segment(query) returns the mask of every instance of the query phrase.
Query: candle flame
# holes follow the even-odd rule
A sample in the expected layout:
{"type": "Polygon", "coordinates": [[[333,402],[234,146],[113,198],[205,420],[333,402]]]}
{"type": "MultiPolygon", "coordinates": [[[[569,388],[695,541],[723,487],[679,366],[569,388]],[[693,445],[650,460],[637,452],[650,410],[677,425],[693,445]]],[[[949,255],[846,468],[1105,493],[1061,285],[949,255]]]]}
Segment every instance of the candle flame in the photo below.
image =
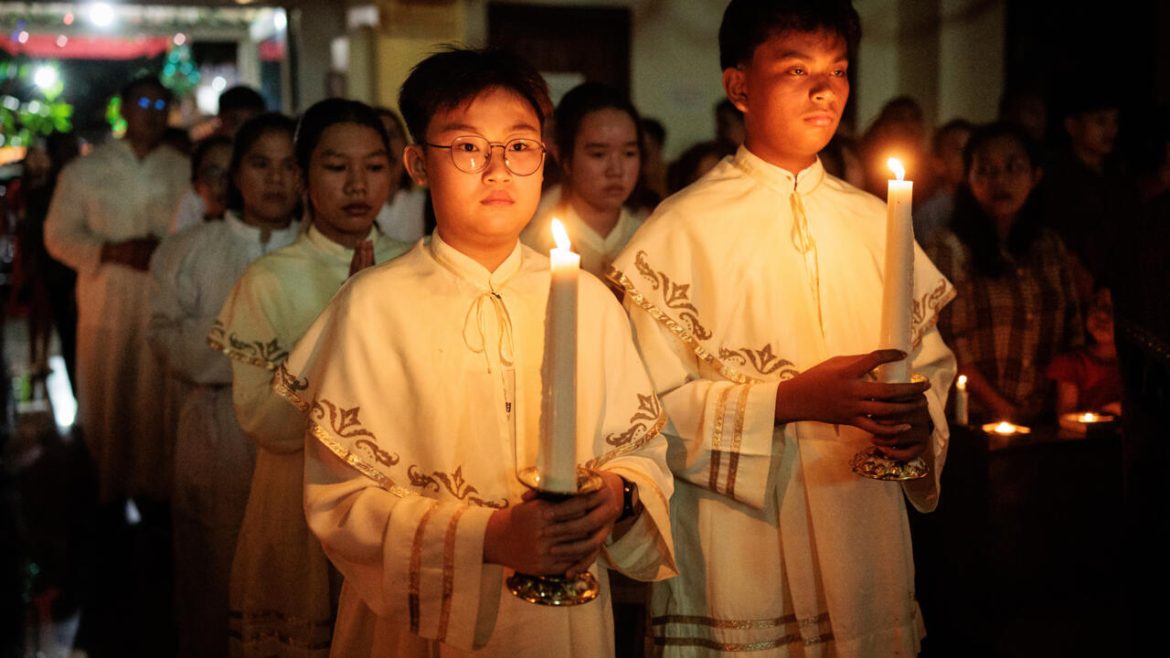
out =
{"type": "Polygon", "coordinates": [[[905,170],[901,161],[896,158],[890,157],[887,162],[889,169],[895,173],[897,180],[902,181],[905,175],[905,170]]]}
{"type": "Polygon", "coordinates": [[[1086,423],[1092,423],[1099,422],[1101,419],[1099,415],[1095,413],[1091,412],[1086,412],[1077,417],[1079,422],[1086,423]]]}
{"type": "Polygon", "coordinates": [[[567,232],[559,219],[553,218],[551,222],[551,228],[554,240],[556,244],[556,248],[567,251],[571,249],[571,244],[567,232]]]}
{"type": "Polygon", "coordinates": [[[1011,434],[1015,432],[1017,428],[1011,423],[1006,421],[1002,421],[995,426],[994,431],[999,434],[1011,434]]]}
{"type": "Polygon", "coordinates": [[[956,387],[961,391],[966,390],[967,380],[967,375],[959,375],[956,387]]]}

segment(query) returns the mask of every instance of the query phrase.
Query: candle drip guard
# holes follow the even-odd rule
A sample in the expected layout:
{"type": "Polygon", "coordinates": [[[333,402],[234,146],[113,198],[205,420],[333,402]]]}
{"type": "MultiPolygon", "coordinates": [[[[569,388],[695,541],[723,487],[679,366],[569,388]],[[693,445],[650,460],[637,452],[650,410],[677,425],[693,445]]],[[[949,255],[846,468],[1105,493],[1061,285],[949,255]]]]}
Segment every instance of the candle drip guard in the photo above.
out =
{"type": "MultiPolygon", "coordinates": [[[[584,571],[573,579],[562,576],[540,576],[516,572],[505,580],[508,590],[516,597],[533,604],[563,607],[580,605],[595,600],[600,592],[600,586],[596,578],[589,571],[584,571]]],[[[577,467],[577,493],[560,493],[541,490],[539,473],[534,466],[519,471],[518,478],[522,484],[534,491],[540,499],[552,502],[562,502],[578,495],[594,492],[604,486],[601,477],[594,471],[577,467]]]]}
{"type": "MultiPolygon", "coordinates": [[[[882,481],[906,481],[924,478],[929,474],[929,469],[924,459],[917,457],[908,461],[904,461],[891,458],[885,455],[878,446],[871,445],[855,454],[850,463],[852,471],[859,476],[882,481]]],[[[916,373],[911,376],[911,381],[915,383],[926,381],[926,376],[916,373]]]]}

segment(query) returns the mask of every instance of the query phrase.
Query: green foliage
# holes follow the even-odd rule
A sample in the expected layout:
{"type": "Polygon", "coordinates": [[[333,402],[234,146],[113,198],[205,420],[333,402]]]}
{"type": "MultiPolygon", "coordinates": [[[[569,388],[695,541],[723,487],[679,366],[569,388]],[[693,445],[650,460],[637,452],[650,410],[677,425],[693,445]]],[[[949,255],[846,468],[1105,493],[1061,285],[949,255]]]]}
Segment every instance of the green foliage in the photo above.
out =
{"type": "Polygon", "coordinates": [[[52,85],[42,90],[33,81],[36,70],[44,64],[26,61],[0,62],[0,85],[11,93],[0,95],[0,146],[26,146],[40,136],[46,136],[55,131],[64,132],[72,130],[73,106],[61,99],[65,83],[59,77],[52,85]]]}

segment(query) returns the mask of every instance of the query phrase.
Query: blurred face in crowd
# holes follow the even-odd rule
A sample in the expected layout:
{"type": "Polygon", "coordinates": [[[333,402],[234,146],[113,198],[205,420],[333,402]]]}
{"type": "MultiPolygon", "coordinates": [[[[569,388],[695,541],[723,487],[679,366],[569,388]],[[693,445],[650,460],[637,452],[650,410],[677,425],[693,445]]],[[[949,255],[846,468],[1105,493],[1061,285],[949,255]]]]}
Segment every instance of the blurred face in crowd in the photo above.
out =
{"type": "Polygon", "coordinates": [[[1040,169],[1033,164],[1024,145],[1012,137],[1001,136],[990,140],[974,153],[967,180],[973,195],[980,207],[1001,225],[1010,225],[1023,207],[1032,191],[1039,182],[1041,175],[1040,169]]]}
{"type": "MultiPolygon", "coordinates": [[[[205,153],[195,180],[194,187],[204,203],[206,217],[222,217],[226,209],[228,193],[228,171],[230,164],[232,146],[226,143],[212,147],[205,153]]],[[[247,165],[246,161],[241,163],[241,171],[247,165]]],[[[237,175],[237,188],[239,179],[237,175]]]]}
{"type": "Polygon", "coordinates": [[[596,211],[617,214],[637,184],[641,164],[637,130],[632,116],[616,108],[605,108],[586,114],[581,120],[575,138],[573,151],[565,164],[570,197],[573,202],[584,203],[596,211]]]}
{"type": "Polygon", "coordinates": [[[166,133],[169,108],[169,100],[164,92],[151,85],[145,85],[133,88],[127,98],[122,101],[121,112],[127,123],[126,138],[132,142],[152,148],[160,143],[166,133]]]}
{"type": "Polygon", "coordinates": [[[1119,109],[1102,109],[1081,114],[1067,119],[1066,126],[1075,150],[1096,158],[1103,158],[1113,152],[1115,142],[1119,128],[1119,109]]]}
{"type": "Polygon", "coordinates": [[[306,174],[307,191],[312,209],[314,225],[324,234],[337,243],[352,247],[367,237],[377,214],[389,196],[392,184],[390,157],[378,132],[369,126],[353,123],[338,123],[326,129],[311,153],[309,170],[306,174]]]}
{"type": "Polygon", "coordinates": [[[809,33],[791,31],[777,34],[757,47],[749,63],[724,70],[724,87],[730,100],[744,112],[747,136],[745,144],[754,154],[771,163],[795,173],[814,163],[817,154],[829,142],[836,130],[849,95],[848,55],[845,41],[838,34],[822,31],[809,33]]]}
{"type": "Polygon", "coordinates": [[[268,131],[255,141],[241,160],[234,181],[243,199],[245,222],[255,225],[287,225],[296,205],[299,192],[299,173],[296,163],[292,136],[283,131],[268,131]]]}
{"type": "Polygon", "coordinates": [[[960,127],[949,129],[940,139],[938,152],[934,154],[935,168],[941,182],[951,191],[963,182],[966,173],[963,157],[963,152],[970,135],[970,130],[960,127]]]}
{"type": "Polygon", "coordinates": [[[428,124],[425,144],[415,144],[408,147],[407,167],[415,181],[430,187],[439,234],[445,242],[493,270],[502,260],[498,255],[513,248],[521,231],[534,214],[540,198],[542,178],[541,124],[535,109],[522,97],[509,89],[491,88],[457,107],[436,113],[428,124]],[[504,164],[511,157],[515,171],[504,164]],[[501,145],[510,145],[508,154],[501,145]]]}

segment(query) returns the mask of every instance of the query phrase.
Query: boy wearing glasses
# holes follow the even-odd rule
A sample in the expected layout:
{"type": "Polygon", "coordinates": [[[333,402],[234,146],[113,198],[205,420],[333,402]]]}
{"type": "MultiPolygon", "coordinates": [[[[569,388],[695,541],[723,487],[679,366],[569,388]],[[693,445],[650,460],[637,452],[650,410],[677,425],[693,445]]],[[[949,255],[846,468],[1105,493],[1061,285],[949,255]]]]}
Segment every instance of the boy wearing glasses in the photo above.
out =
{"type": "Polygon", "coordinates": [[[433,55],[417,65],[401,90],[399,104],[417,144],[407,147],[405,162],[416,182],[430,186],[438,227],[433,236],[400,258],[354,276],[300,342],[274,381],[275,388],[308,413],[304,504],[310,526],[345,579],[332,646],[333,656],[424,656],[472,653],[478,656],[600,656],[613,654],[612,620],[605,577],[606,566],[647,581],[674,574],[667,506],[672,487],[659,430],[664,420],[618,304],[601,282],[581,273],[578,334],[587,340],[578,352],[577,463],[601,471],[602,488],[557,504],[533,499],[517,479],[517,471],[535,463],[539,438],[544,320],[551,275],[547,257],[519,244],[518,235],[538,206],[544,150],[540,138],[548,100],[545,85],[534,69],[518,57],[492,51],[452,50],[433,55]],[[592,572],[602,584],[599,600],[572,608],[534,606],[510,595],[503,582],[513,569],[542,576],[592,572]]]}

